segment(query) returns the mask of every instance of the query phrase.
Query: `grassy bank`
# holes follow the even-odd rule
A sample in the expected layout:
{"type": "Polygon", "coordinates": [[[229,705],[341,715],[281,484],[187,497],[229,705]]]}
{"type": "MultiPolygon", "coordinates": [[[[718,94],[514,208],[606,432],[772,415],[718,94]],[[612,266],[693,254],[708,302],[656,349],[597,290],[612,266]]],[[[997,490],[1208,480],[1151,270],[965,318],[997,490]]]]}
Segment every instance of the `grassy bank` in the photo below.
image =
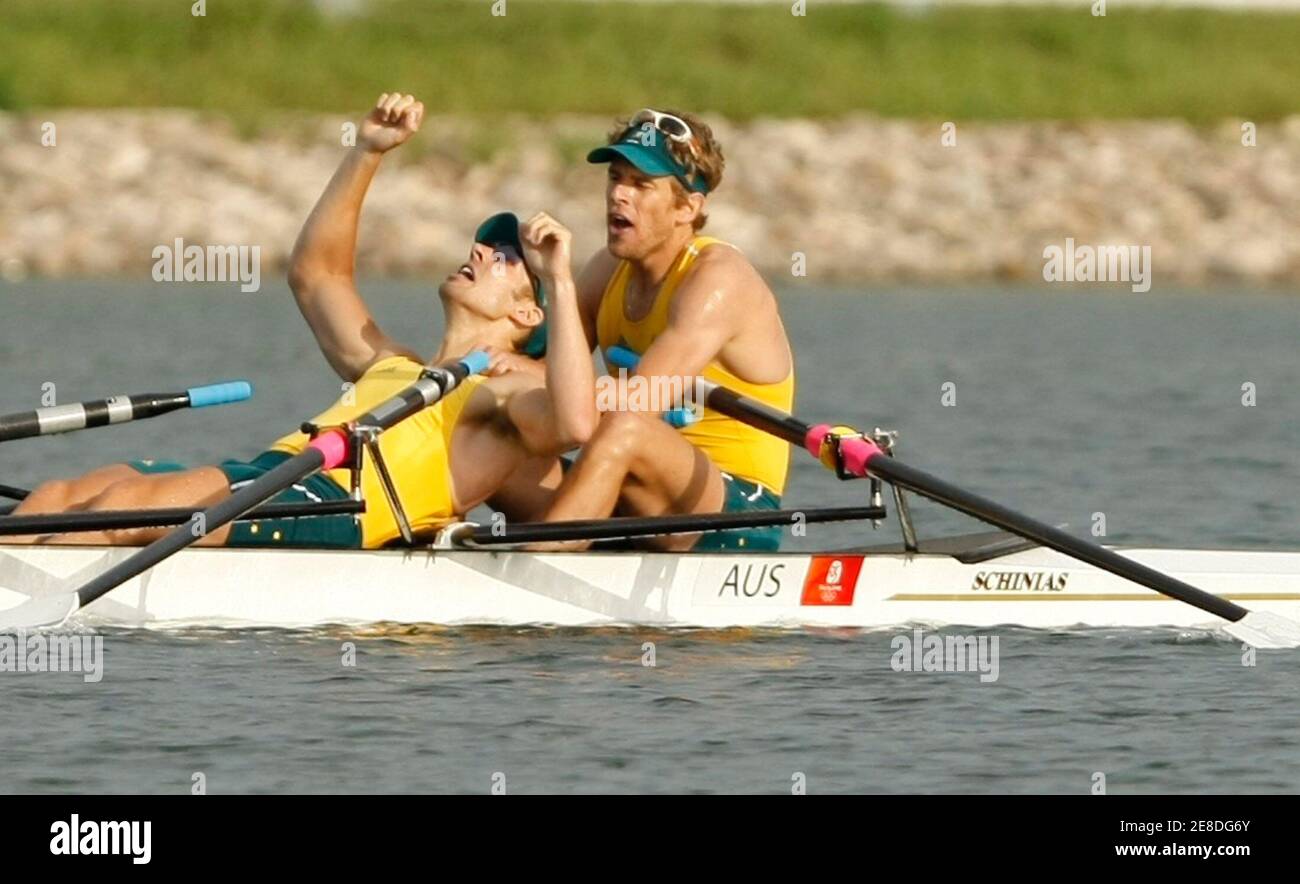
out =
{"type": "Polygon", "coordinates": [[[0,108],[181,106],[217,111],[245,120],[264,120],[269,112],[286,108],[353,112],[382,91],[399,88],[417,93],[438,111],[548,114],[571,111],[611,113],[653,102],[716,111],[740,119],[761,115],[822,117],[857,111],[941,119],[1115,118],[1178,117],[1198,122],[1225,119],[1271,120],[1300,110],[1300,14],[1235,14],[1199,10],[1113,9],[1102,19],[1081,8],[949,8],[924,14],[880,6],[812,7],[806,18],[793,17],[787,4],[765,6],[635,5],[508,0],[508,15],[493,18],[488,0],[469,3],[402,0],[375,4],[360,18],[325,16],[306,3],[287,0],[209,0],[207,17],[191,17],[189,3],[175,0],[5,0],[0,17],[0,108]]]}

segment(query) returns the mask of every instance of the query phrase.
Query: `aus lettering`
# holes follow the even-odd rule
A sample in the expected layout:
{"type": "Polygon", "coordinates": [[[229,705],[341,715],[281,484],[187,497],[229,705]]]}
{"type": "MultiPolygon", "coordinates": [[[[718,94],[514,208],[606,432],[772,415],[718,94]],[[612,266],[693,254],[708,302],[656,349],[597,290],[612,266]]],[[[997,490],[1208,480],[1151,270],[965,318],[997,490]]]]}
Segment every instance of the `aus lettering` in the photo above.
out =
{"type": "Polygon", "coordinates": [[[759,564],[750,563],[743,565],[738,564],[731,567],[719,588],[718,597],[723,597],[729,595],[733,598],[753,598],[757,597],[772,598],[780,593],[782,586],[781,579],[785,564],[781,563],[771,564],[767,563],[759,564]]]}

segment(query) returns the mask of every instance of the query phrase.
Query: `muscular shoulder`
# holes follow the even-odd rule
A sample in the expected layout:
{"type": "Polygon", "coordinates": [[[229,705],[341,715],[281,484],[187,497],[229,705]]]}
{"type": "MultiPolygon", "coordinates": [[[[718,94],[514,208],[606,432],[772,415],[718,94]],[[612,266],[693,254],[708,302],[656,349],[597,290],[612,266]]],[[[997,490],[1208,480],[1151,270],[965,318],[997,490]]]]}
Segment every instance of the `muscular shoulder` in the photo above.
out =
{"type": "Polygon", "coordinates": [[[756,283],[766,289],[766,285],[761,276],[749,260],[738,248],[725,243],[714,243],[701,250],[692,268],[692,273],[717,275],[734,281],[738,287],[743,287],[756,283]]]}
{"type": "Polygon", "coordinates": [[[715,244],[701,251],[687,274],[682,281],[672,306],[675,313],[689,313],[726,314],[749,311],[758,303],[772,298],[771,290],[758,272],[739,250],[724,244],[715,244]]]}

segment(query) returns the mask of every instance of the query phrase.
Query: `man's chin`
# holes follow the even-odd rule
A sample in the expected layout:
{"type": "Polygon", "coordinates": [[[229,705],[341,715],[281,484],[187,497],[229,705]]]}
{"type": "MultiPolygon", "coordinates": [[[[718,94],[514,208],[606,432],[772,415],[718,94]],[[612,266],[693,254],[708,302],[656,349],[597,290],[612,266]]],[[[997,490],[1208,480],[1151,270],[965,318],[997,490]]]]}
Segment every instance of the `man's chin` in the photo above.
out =
{"type": "Polygon", "coordinates": [[[614,257],[625,260],[638,258],[638,252],[633,243],[627,237],[611,234],[607,236],[607,250],[614,257]]]}
{"type": "Polygon", "coordinates": [[[472,288],[472,284],[459,275],[453,275],[442,280],[438,288],[439,295],[446,300],[463,301],[468,299],[468,294],[472,288]]]}

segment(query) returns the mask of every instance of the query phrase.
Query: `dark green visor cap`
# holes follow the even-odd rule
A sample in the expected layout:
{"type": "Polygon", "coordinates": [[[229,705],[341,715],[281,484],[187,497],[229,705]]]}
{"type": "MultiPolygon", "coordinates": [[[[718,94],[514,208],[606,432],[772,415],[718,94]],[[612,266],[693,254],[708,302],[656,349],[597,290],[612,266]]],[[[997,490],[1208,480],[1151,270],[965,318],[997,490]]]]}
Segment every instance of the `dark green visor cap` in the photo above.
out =
{"type": "MultiPolygon", "coordinates": [[[[480,224],[475,234],[475,242],[494,247],[504,245],[512,246],[522,261],[524,253],[519,232],[519,219],[513,212],[501,212],[490,217],[480,224]]],[[[542,323],[534,329],[522,348],[522,352],[533,358],[539,358],[545,355],[547,342],[547,324],[545,318],[542,323]]],[[[544,289],[540,281],[524,261],[532,283],[536,302],[545,314],[546,300],[544,289]]]]}

